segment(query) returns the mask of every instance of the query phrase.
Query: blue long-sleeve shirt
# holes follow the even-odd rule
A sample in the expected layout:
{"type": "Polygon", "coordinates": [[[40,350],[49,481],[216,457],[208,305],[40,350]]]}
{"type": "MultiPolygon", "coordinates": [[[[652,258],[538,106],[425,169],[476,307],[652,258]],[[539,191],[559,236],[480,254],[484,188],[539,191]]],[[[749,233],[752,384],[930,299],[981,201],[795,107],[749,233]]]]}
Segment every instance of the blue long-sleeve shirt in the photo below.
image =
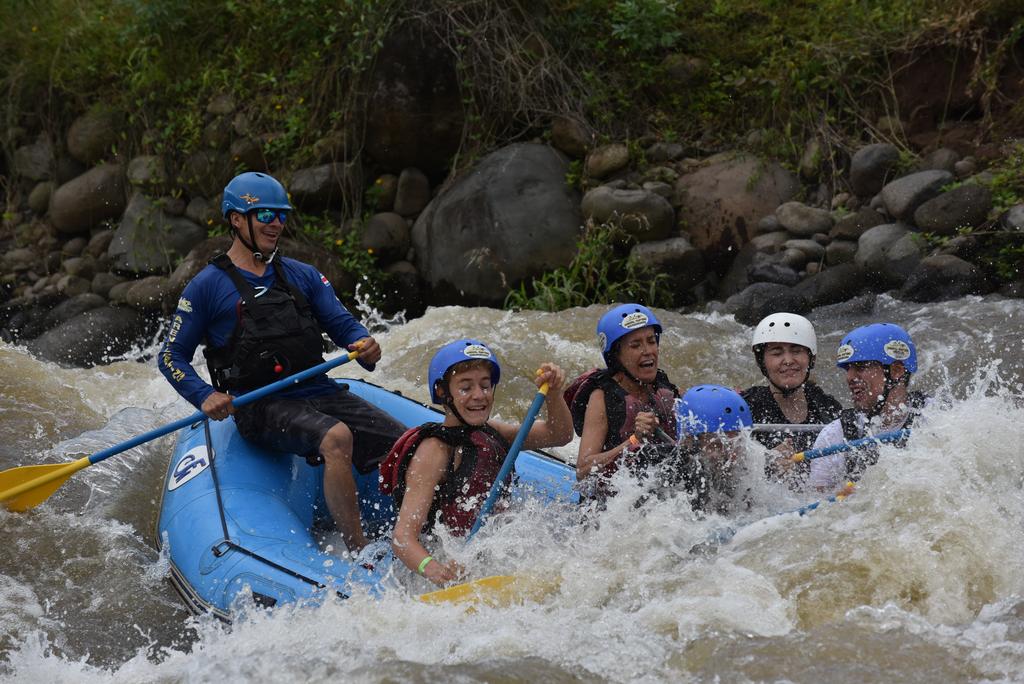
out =
{"type": "MultiPolygon", "coordinates": [[[[190,364],[200,342],[216,349],[227,344],[238,322],[239,291],[223,269],[208,264],[185,288],[172,318],[170,330],[158,358],[158,367],[179,394],[199,409],[204,400],[216,390],[202,379],[190,364]]],[[[277,268],[284,268],[287,280],[301,291],[308,301],[321,328],[341,348],[369,335],[367,330],[339,301],[328,280],[312,266],[289,258],[281,257],[268,266],[262,277],[238,268],[245,279],[256,289],[273,286],[277,268]]],[[[294,387],[282,390],[276,395],[300,398],[321,395],[334,390],[334,385],[324,373],[294,387]]]]}

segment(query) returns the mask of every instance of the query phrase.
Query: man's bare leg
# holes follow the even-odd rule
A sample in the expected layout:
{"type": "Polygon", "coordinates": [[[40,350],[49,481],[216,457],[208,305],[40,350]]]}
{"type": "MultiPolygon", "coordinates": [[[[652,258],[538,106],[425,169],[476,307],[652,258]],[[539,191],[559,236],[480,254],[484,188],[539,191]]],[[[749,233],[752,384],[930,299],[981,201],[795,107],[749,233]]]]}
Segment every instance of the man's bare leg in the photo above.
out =
{"type": "Polygon", "coordinates": [[[327,506],[350,552],[357,552],[368,543],[362,530],[358,499],[358,490],[352,471],[352,459],[353,439],[351,431],[344,423],[338,423],[326,434],[319,447],[320,452],[324,459],[324,492],[327,506]]]}

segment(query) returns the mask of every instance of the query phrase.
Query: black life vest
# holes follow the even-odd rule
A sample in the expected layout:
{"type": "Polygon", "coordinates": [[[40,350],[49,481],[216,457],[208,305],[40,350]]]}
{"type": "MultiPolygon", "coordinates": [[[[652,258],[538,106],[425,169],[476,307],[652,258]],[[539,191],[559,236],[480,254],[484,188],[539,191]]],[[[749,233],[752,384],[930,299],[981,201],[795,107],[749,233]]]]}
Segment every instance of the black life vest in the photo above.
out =
{"type": "Polygon", "coordinates": [[[464,535],[469,532],[499,472],[510,447],[509,443],[490,425],[449,427],[436,423],[427,423],[410,429],[401,436],[381,463],[379,484],[381,492],[394,497],[396,510],[400,510],[406,489],[406,474],[413,455],[424,439],[437,438],[452,448],[452,456],[448,462],[445,478],[440,484],[422,531],[428,531],[438,517],[452,533],[464,535]],[[458,468],[455,464],[455,449],[462,449],[458,468]]]}
{"type": "Polygon", "coordinates": [[[237,324],[227,344],[219,348],[208,347],[204,350],[214,387],[220,391],[247,392],[319,364],[323,362],[324,339],[307,300],[299,289],[285,279],[283,263],[276,264],[274,285],[260,293],[245,279],[225,253],[212,258],[210,262],[225,272],[238,290],[240,298],[237,308],[237,324]]]}
{"type": "MultiPolygon", "coordinates": [[[[870,445],[862,448],[845,451],[846,479],[853,481],[859,480],[866,468],[877,463],[879,456],[877,445],[870,445]]],[[[867,421],[864,413],[856,409],[844,409],[839,416],[844,438],[848,442],[857,439],[861,439],[868,436],[865,427],[867,421]]],[[[908,392],[905,404],[908,409],[908,415],[901,426],[892,428],[893,430],[906,429],[910,428],[915,420],[920,414],[928,399],[927,395],[916,391],[908,392]]],[[[890,443],[900,448],[905,447],[908,438],[904,437],[897,441],[890,443]]]]}
{"type": "MultiPolygon", "coordinates": [[[[751,387],[740,394],[751,408],[751,414],[755,423],[774,424],[792,423],[785,415],[773,395],[770,387],[760,385],[751,387]]],[[[824,425],[832,422],[839,417],[842,407],[838,401],[815,384],[809,382],[804,384],[803,388],[807,406],[807,415],[802,424],[817,424],[824,425]]],[[[803,451],[812,447],[816,437],[815,433],[775,431],[754,433],[754,437],[767,448],[771,449],[777,446],[787,438],[791,439],[796,451],[803,451]]]]}

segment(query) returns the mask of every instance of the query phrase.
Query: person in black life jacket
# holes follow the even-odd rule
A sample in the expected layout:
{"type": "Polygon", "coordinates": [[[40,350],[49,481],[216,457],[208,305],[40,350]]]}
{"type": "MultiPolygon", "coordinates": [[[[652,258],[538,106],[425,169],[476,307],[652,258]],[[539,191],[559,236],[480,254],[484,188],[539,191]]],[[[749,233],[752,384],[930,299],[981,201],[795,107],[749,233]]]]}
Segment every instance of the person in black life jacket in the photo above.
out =
{"type": "Polygon", "coordinates": [[[672,452],[678,429],[672,407],[680,394],[658,365],[661,324],[651,310],[638,304],[617,305],[603,315],[596,328],[606,369],[590,371],[576,379],[566,391],[566,399],[572,413],[574,429],[581,438],[576,466],[577,478],[584,486],[582,492],[600,500],[613,493],[606,480],[624,463],[638,476],[672,452]]]}
{"type": "Polygon", "coordinates": [[[734,511],[739,503],[743,503],[743,495],[737,493],[737,484],[746,470],[746,454],[747,434],[753,423],[750,407],[738,393],[721,385],[705,384],[689,388],[675,406],[681,437],[679,441],[680,454],[672,461],[671,469],[663,471],[658,477],[663,481],[673,483],[676,489],[687,492],[693,510],[704,513],[726,514],[734,511]]]}
{"type": "MultiPolygon", "coordinates": [[[[756,326],[752,339],[752,349],[759,368],[768,382],[767,386],[757,385],[744,390],[741,395],[749,406],[755,423],[770,424],[826,424],[837,418],[842,408],[839,402],[810,379],[817,353],[816,334],[810,321],[796,314],[782,312],[768,315],[756,326]]],[[[807,432],[758,432],[753,436],[776,455],[766,458],[765,469],[767,478],[789,481],[792,486],[799,486],[807,476],[808,465],[791,461],[792,454],[809,449],[817,435],[807,432]]]]}
{"type": "Polygon", "coordinates": [[[219,255],[187,285],[178,303],[165,344],[158,357],[158,367],[175,389],[210,418],[221,421],[234,414],[237,430],[246,439],[272,450],[304,456],[312,464],[324,463],[323,483],[327,507],[352,553],[367,545],[360,518],[353,467],[370,473],[402,432],[402,426],[382,411],[355,396],[323,374],[236,410],[231,398],[322,363],[324,346],[321,329],[340,347],[361,352],[357,362],[371,371],[381,356],[381,348],[363,325],[342,306],[329,282],[315,267],[280,255],[278,247],[291,208],[285,188],[273,176],[248,171],[233,178],[223,190],[222,212],[234,236],[227,254],[219,255]],[[191,364],[197,346],[204,341],[212,385],[201,378],[191,364]]]}
{"type": "MultiPolygon", "coordinates": [[[[839,418],[826,426],[815,441],[814,448],[822,448],[882,433],[910,427],[928,401],[927,395],[908,389],[912,374],[917,371],[917,355],[915,346],[908,333],[898,325],[890,323],[878,323],[854,329],[844,337],[837,351],[837,367],[844,369],[854,408],[842,410],[839,418]]],[[[826,492],[835,490],[848,481],[857,481],[867,467],[877,462],[878,456],[877,446],[839,453],[811,461],[809,484],[819,491],[826,492]]],[[[905,439],[896,445],[905,445],[905,439]]]]}
{"type": "MultiPolygon", "coordinates": [[[[482,341],[465,339],[446,344],[435,354],[428,368],[428,384],[432,402],[444,405],[445,417],[442,423],[429,423],[408,430],[394,446],[381,466],[381,491],[394,496],[398,514],[393,536],[393,552],[410,569],[440,586],[464,576],[464,569],[455,561],[439,562],[424,546],[420,536],[439,521],[455,534],[464,535],[469,532],[496,478],[520,426],[491,419],[490,415],[501,370],[496,356],[482,341]]],[[[565,445],[572,439],[571,416],[562,396],[564,372],[551,362],[541,366],[535,381],[538,386],[548,383],[546,420],[534,422],[524,441],[523,449],[532,449],[565,445]]]]}

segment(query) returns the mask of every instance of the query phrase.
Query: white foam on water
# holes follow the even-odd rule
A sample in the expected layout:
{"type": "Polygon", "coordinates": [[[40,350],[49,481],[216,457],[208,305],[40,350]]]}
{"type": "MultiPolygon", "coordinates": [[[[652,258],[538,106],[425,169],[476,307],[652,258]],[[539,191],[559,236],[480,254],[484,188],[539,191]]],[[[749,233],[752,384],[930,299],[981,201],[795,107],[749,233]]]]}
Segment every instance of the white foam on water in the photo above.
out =
{"type": "MultiPolygon", "coordinates": [[[[521,677],[550,680],[603,678],[614,681],[760,680],[911,680],[917,675],[960,680],[1017,681],[1024,679],[1024,434],[1020,349],[1006,346],[1024,330],[1019,302],[969,299],[941,305],[911,306],[882,298],[872,319],[908,324],[917,342],[922,366],[913,384],[949,401],[935,403],[905,449],[881,447],[879,463],[868,470],[852,497],[801,516],[788,512],[815,496],[798,496],[757,478],[764,454],[755,451],[743,485],[751,488],[752,507],[729,518],[696,515],[681,498],[641,501],[645,489],[623,473],[616,477],[620,492],[600,514],[527,500],[494,517],[470,546],[443,534],[436,548],[470,568],[473,575],[512,574],[554,580],[556,592],[504,609],[425,605],[413,597],[433,587],[401,567],[395,572],[402,589],[376,601],[362,595],[312,608],[256,613],[229,629],[206,617],[162,633],[161,624],[184,620],[166,583],[167,562],[145,545],[144,516],[98,506],[45,508],[25,520],[0,511],[0,530],[23,545],[18,557],[27,565],[37,550],[61,548],[46,564],[57,574],[48,581],[13,574],[0,583],[0,603],[14,607],[0,635],[0,676],[15,681],[362,681],[444,679],[474,681],[521,677]],[[707,543],[728,526],[737,531],[726,544],[707,543]],[[117,650],[104,640],[127,642],[117,650]],[[974,322],[985,314],[985,332],[974,322]]],[[[497,411],[507,420],[519,420],[533,395],[532,370],[552,358],[572,375],[601,363],[592,331],[602,306],[544,315],[445,306],[413,321],[380,329],[384,358],[374,374],[346,365],[334,374],[357,374],[425,402],[426,363],[430,350],[456,337],[474,336],[493,344],[504,366],[497,411]]],[[[742,386],[758,374],[748,353],[750,329],[721,314],[658,314],[667,327],[661,363],[681,388],[707,380],[742,386]]],[[[69,371],[62,377],[78,392],[95,393],[108,434],[79,434],[54,449],[75,452],[174,416],[186,411],[148,363],[141,374],[117,364],[99,371],[69,371]]],[[[843,331],[825,331],[817,374],[844,400],[842,383],[828,358],[843,331]]],[[[154,453],[141,451],[115,481],[129,484],[154,453]]],[[[118,500],[118,489],[87,479],[97,498],[118,500]]]]}

